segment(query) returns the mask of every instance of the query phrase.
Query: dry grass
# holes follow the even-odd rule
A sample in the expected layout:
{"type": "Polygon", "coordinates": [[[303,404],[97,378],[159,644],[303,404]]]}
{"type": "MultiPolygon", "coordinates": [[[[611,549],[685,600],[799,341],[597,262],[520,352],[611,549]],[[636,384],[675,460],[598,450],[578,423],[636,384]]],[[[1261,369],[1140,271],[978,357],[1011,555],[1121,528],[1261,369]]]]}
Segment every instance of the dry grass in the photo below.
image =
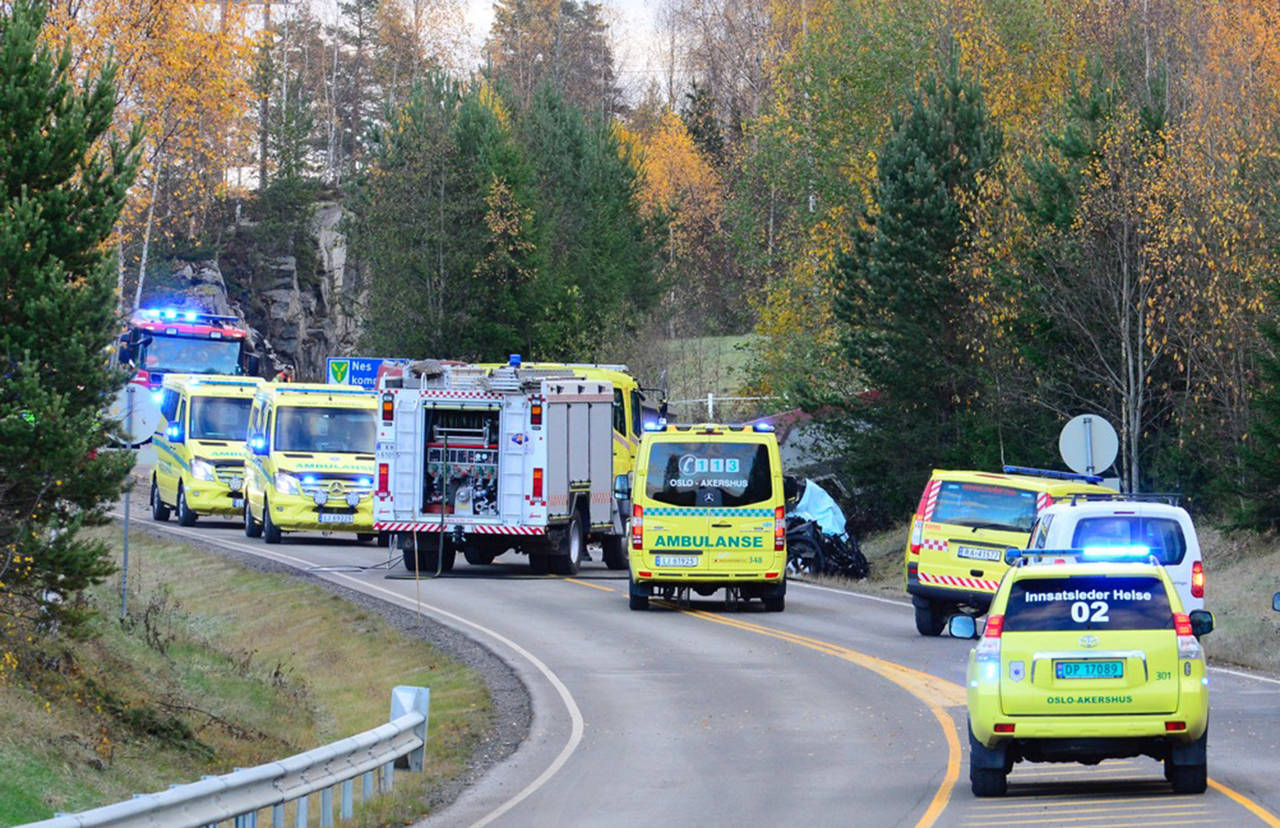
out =
{"type": "MultiPolygon", "coordinates": [[[[1280,536],[1250,532],[1227,533],[1211,527],[1199,526],[1198,532],[1206,567],[1206,606],[1215,613],[1216,630],[1204,639],[1205,649],[1214,661],[1272,672],[1280,669],[1280,614],[1271,609],[1272,595],[1280,589],[1280,536]]],[[[907,600],[903,585],[902,562],[909,525],[903,524],[890,530],[872,535],[862,541],[862,550],[870,562],[871,574],[865,581],[828,577],[813,579],[817,583],[854,591],[907,600]]]]}
{"type": "Polygon", "coordinates": [[[426,812],[426,794],[443,780],[461,773],[489,722],[490,700],[480,677],[423,643],[400,634],[379,617],[316,586],[286,575],[262,573],[186,546],[136,533],[131,539],[130,622],[120,624],[118,582],[96,588],[90,598],[101,611],[87,639],[43,649],[58,660],[57,670],[32,670],[0,685],[0,823],[11,824],[92,807],[215,773],[269,761],[386,723],[391,687],[397,684],[430,686],[432,707],[426,774],[400,777],[396,793],[379,803],[371,824],[400,824],[426,812]]]}

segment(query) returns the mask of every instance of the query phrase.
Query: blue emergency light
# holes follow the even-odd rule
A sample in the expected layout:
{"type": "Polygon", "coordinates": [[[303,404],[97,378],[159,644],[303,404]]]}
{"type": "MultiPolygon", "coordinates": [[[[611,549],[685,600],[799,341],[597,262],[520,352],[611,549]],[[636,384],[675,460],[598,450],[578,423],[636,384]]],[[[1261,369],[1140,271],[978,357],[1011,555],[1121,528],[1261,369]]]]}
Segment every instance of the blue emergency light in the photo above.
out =
{"type": "Polygon", "coordinates": [[[152,398],[154,402],[159,403],[163,400],[163,391],[159,390],[151,393],[152,398]]]}
{"type": "Polygon", "coordinates": [[[1081,481],[1097,484],[1102,482],[1104,478],[1100,476],[1060,471],[1010,465],[1005,465],[1001,468],[1005,474],[1016,474],[1066,480],[1081,481]]]}
{"type": "Polygon", "coordinates": [[[1119,544],[1117,545],[1091,545],[1083,548],[1083,556],[1092,560],[1144,560],[1152,555],[1150,546],[1134,544],[1119,544]]]}
{"type": "Polygon", "coordinates": [[[509,363],[510,367],[517,368],[521,366],[522,362],[522,358],[520,354],[509,354],[509,363]]]}
{"type": "Polygon", "coordinates": [[[762,423],[757,423],[753,424],[753,428],[756,432],[767,433],[771,433],[776,431],[775,427],[769,423],[766,422],[762,423]]]}
{"type": "Polygon", "coordinates": [[[317,478],[313,475],[304,475],[302,482],[305,484],[311,485],[317,483],[317,478]]]}
{"type": "Polygon", "coordinates": [[[644,431],[649,432],[659,432],[664,431],[666,427],[665,422],[661,421],[645,421],[643,424],[644,431]]]}

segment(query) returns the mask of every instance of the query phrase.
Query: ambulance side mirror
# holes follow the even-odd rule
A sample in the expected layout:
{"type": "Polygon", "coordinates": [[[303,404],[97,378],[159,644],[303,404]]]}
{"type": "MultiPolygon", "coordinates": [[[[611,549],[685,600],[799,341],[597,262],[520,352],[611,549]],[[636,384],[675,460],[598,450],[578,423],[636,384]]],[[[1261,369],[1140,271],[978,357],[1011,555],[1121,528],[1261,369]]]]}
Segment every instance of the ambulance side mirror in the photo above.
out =
{"type": "Polygon", "coordinates": [[[1213,614],[1209,611],[1201,609],[1191,611],[1188,616],[1191,624],[1193,635],[1198,638],[1210,632],[1214,629],[1214,619],[1213,614]]]}
{"type": "Polygon", "coordinates": [[[975,618],[971,616],[962,614],[958,614],[951,617],[948,622],[948,631],[952,638],[967,639],[974,639],[978,638],[975,618]]]}
{"type": "Polygon", "coordinates": [[[615,497],[622,500],[631,500],[631,488],[629,475],[624,474],[615,476],[613,487],[615,497]]]}
{"type": "Polygon", "coordinates": [[[799,484],[797,478],[792,475],[784,475],[783,480],[784,499],[789,502],[795,500],[799,493],[799,484]]]}

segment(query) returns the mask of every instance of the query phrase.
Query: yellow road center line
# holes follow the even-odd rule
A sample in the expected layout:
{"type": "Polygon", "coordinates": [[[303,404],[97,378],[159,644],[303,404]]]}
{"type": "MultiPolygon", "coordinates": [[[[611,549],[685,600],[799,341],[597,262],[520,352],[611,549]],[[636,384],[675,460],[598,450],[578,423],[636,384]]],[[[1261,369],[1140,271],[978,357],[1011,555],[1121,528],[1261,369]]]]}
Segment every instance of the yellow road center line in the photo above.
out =
{"type": "Polygon", "coordinates": [[[604,591],[614,592],[615,588],[595,584],[570,577],[564,577],[563,580],[572,583],[604,591]]]}
{"type": "Polygon", "coordinates": [[[964,692],[958,685],[901,665],[825,641],[696,610],[681,609],[683,613],[699,619],[782,640],[849,661],[872,671],[898,685],[924,703],[933,714],[943,731],[948,749],[948,758],[942,781],[925,812],[916,824],[916,828],[928,828],[934,824],[945,808],[959,776],[961,747],[956,725],[950,714],[933,698],[938,695],[951,700],[953,704],[963,704],[964,692]]]}
{"type": "Polygon", "coordinates": [[[1208,779],[1208,785],[1227,796],[1255,815],[1265,824],[1274,828],[1280,828],[1280,819],[1254,801],[1223,784],[1213,779],[1208,779]]]}

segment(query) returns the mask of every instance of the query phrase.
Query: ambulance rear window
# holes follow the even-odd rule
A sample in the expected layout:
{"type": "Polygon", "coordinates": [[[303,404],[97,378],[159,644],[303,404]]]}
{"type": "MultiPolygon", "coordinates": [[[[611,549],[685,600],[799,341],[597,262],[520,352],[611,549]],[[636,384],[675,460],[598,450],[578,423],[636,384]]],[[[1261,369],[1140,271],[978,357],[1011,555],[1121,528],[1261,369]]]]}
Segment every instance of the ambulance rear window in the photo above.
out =
{"type": "Polygon", "coordinates": [[[646,483],[647,498],[673,506],[734,507],[755,504],[769,500],[773,494],[773,477],[767,446],[756,443],[709,442],[658,442],[651,445],[646,483]]]}
{"type": "Polygon", "coordinates": [[[1036,517],[1036,492],[985,483],[946,481],[941,484],[936,506],[931,517],[932,521],[985,529],[1030,532],[1036,517]]]}
{"type": "Polygon", "coordinates": [[[1060,578],[1025,578],[1012,585],[1004,617],[1004,632],[1097,630],[1112,629],[1143,630],[1173,628],[1172,610],[1163,582],[1151,576],[1077,576],[1060,578]]]}

